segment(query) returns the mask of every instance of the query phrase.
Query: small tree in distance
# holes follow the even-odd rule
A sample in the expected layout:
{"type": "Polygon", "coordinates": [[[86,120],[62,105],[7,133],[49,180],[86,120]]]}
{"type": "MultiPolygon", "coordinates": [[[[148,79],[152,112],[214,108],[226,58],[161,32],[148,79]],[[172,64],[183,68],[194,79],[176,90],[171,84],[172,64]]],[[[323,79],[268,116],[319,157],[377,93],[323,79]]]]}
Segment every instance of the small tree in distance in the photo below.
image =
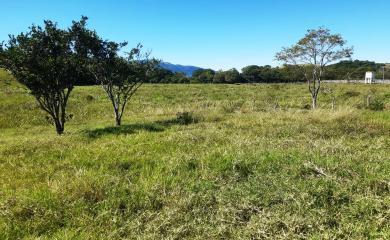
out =
{"type": "Polygon", "coordinates": [[[11,72],[18,82],[24,85],[29,89],[31,94],[35,97],[40,107],[52,118],[58,135],[63,133],[66,120],[66,109],[69,97],[77,81],[87,81],[91,78],[90,74],[86,74],[86,63],[88,47],[82,39],[86,35],[95,33],[86,29],[87,17],[82,17],[80,21],[73,21],[72,27],[68,29],[59,29],[56,23],[48,20],[44,22],[44,27],[34,26],[30,27],[29,31],[15,36],[10,35],[8,42],[0,44],[0,66],[11,72]]]}
{"type": "Polygon", "coordinates": [[[97,53],[97,56],[93,59],[90,70],[98,83],[100,83],[112,104],[114,112],[116,126],[120,126],[125,107],[130,99],[147,79],[149,75],[158,65],[159,61],[153,59],[149,59],[149,53],[142,53],[142,45],[139,44],[123,57],[118,55],[121,48],[127,45],[127,43],[120,43],[101,41],[100,44],[100,49],[97,53]]]}
{"type": "Polygon", "coordinates": [[[343,47],[347,44],[340,34],[331,34],[329,29],[321,28],[315,30],[308,30],[304,38],[298,41],[298,43],[289,48],[283,48],[282,51],[276,54],[276,60],[284,62],[286,64],[291,64],[299,67],[302,71],[308,84],[309,90],[311,94],[312,102],[312,110],[317,107],[318,94],[320,90],[322,77],[326,66],[336,61],[346,58],[350,58],[353,53],[353,47],[343,47]]]}
{"type": "Polygon", "coordinates": [[[197,80],[201,83],[211,83],[213,82],[214,74],[215,76],[215,71],[211,69],[198,69],[193,72],[192,77],[197,80]]]}

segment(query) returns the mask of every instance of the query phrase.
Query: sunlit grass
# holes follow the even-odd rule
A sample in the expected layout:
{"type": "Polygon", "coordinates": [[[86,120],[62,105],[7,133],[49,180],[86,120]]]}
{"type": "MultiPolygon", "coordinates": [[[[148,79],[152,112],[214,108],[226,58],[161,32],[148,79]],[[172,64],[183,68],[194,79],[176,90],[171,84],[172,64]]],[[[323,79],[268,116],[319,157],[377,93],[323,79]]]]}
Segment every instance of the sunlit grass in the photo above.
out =
{"type": "Polygon", "coordinates": [[[320,109],[312,111],[306,109],[311,100],[305,84],[238,85],[144,85],[127,107],[122,128],[115,128],[110,105],[100,87],[79,87],[72,93],[68,113],[74,117],[66,124],[64,136],[58,136],[28,92],[0,72],[0,193],[0,239],[36,238],[49,239],[246,239],[348,238],[352,239],[373,238],[386,239],[390,237],[390,111],[390,86],[378,85],[326,85],[334,93],[320,94],[320,109]],[[365,108],[368,94],[385,103],[385,111],[372,111],[365,108]],[[189,121],[182,121],[176,113],[189,112],[189,121]],[[335,108],[331,109],[333,95],[336,100],[335,108]]]}

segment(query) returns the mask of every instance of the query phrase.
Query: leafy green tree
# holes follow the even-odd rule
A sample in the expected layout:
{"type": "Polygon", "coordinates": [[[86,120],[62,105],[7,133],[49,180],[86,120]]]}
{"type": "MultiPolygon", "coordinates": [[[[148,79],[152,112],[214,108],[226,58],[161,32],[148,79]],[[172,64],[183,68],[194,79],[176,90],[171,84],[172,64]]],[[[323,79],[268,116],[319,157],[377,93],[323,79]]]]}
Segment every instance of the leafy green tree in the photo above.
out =
{"type": "Polygon", "coordinates": [[[240,74],[235,68],[225,71],[219,71],[215,73],[213,80],[214,83],[230,83],[230,84],[234,83],[238,83],[242,82],[242,79],[240,74]]]}
{"type": "Polygon", "coordinates": [[[225,75],[223,71],[221,70],[219,71],[217,71],[214,76],[213,79],[213,83],[223,83],[227,82],[225,80],[225,75]]]}
{"type": "Polygon", "coordinates": [[[59,135],[63,133],[67,117],[66,114],[66,109],[70,95],[76,83],[80,81],[89,81],[91,77],[86,70],[86,64],[89,46],[83,39],[86,36],[95,33],[86,29],[87,17],[82,17],[81,21],[73,21],[71,29],[61,29],[52,21],[46,20],[43,27],[34,25],[30,27],[28,32],[19,34],[17,37],[11,35],[7,43],[0,44],[0,66],[10,71],[19,82],[27,87],[38,102],[40,107],[50,116],[54,123],[56,130],[59,135]]]}
{"type": "Polygon", "coordinates": [[[264,65],[266,66],[261,67],[261,73],[260,78],[261,78],[263,82],[269,83],[280,82],[282,81],[282,76],[279,68],[273,68],[269,65],[264,65]]]}
{"type": "Polygon", "coordinates": [[[261,70],[259,66],[255,65],[252,65],[244,67],[242,70],[241,69],[243,79],[248,83],[256,83],[260,82],[260,80],[261,70]]]}
{"type": "Polygon", "coordinates": [[[285,63],[286,64],[291,64],[300,67],[307,81],[312,100],[312,107],[314,110],[317,106],[318,95],[326,66],[336,61],[346,58],[350,58],[353,52],[353,48],[345,47],[346,41],[338,34],[331,34],[329,29],[320,28],[316,30],[308,30],[307,35],[290,48],[283,48],[282,51],[276,54],[276,59],[285,63]]]}
{"type": "Polygon", "coordinates": [[[99,82],[106,93],[113,107],[116,126],[120,126],[123,114],[127,103],[136,92],[148,79],[159,63],[156,59],[149,59],[149,53],[142,53],[142,45],[139,44],[128,53],[126,57],[119,56],[119,52],[121,48],[127,45],[127,43],[119,43],[103,41],[99,39],[93,39],[97,42],[100,42],[100,47],[96,47],[95,55],[92,61],[91,60],[90,71],[98,82],[99,82]]]}
{"type": "Polygon", "coordinates": [[[174,74],[173,72],[167,69],[165,69],[161,67],[157,67],[150,73],[149,82],[150,83],[166,83],[174,74]]]}
{"type": "Polygon", "coordinates": [[[211,83],[213,82],[214,74],[215,76],[215,71],[211,69],[199,69],[195,71],[194,71],[192,75],[193,78],[196,79],[197,82],[204,83],[211,83]]]}
{"type": "Polygon", "coordinates": [[[225,76],[225,82],[228,83],[238,83],[242,82],[242,79],[240,73],[234,68],[224,72],[225,76]]]}
{"type": "Polygon", "coordinates": [[[259,83],[261,82],[266,83],[277,82],[281,82],[283,78],[282,73],[279,68],[273,68],[269,65],[263,66],[249,65],[251,66],[244,67],[242,70],[242,78],[246,81],[244,82],[253,83],[259,83]]]}
{"type": "Polygon", "coordinates": [[[176,73],[172,73],[174,74],[170,76],[167,80],[167,82],[172,83],[190,83],[190,80],[184,73],[180,72],[174,72],[176,73]]]}
{"type": "Polygon", "coordinates": [[[283,66],[278,68],[279,72],[280,72],[281,76],[283,82],[300,82],[305,81],[305,78],[302,72],[298,66],[285,64],[283,66]]]}

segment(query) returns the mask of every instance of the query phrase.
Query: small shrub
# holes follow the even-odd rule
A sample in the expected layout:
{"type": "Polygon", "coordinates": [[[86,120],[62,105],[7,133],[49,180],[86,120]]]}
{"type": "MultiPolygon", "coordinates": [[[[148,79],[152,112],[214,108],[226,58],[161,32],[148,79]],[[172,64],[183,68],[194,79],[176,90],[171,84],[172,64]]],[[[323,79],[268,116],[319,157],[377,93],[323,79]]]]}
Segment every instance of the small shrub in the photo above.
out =
{"type": "Polygon", "coordinates": [[[253,170],[251,165],[245,162],[241,161],[237,161],[233,163],[233,172],[237,180],[246,180],[252,173],[253,175],[253,170]]]}
{"type": "Polygon", "coordinates": [[[193,116],[193,113],[191,112],[178,112],[176,115],[176,120],[178,124],[186,125],[190,124],[195,123],[197,122],[197,118],[193,116]]]}
{"type": "Polygon", "coordinates": [[[85,97],[86,101],[90,102],[94,100],[95,99],[92,95],[88,95],[85,97]]]}
{"type": "Polygon", "coordinates": [[[309,104],[304,104],[302,107],[302,109],[309,110],[311,109],[311,105],[309,104]]]}
{"type": "Polygon", "coordinates": [[[185,167],[185,169],[188,171],[192,171],[196,170],[199,166],[198,166],[199,164],[197,160],[195,159],[190,159],[186,162],[185,167]]]}
{"type": "Polygon", "coordinates": [[[367,107],[369,110],[376,111],[383,111],[385,107],[384,102],[382,102],[382,101],[378,99],[373,99],[375,100],[370,101],[367,107]]]}

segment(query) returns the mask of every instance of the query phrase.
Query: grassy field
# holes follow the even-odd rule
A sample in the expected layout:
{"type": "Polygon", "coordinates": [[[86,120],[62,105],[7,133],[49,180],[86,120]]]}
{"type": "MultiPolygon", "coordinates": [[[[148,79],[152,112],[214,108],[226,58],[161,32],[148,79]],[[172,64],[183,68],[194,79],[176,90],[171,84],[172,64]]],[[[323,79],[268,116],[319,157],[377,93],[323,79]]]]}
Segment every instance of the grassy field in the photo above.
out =
{"type": "Polygon", "coordinates": [[[378,85],[373,86],[332,84],[324,86],[325,92],[320,94],[318,111],[306,110],[311,101],[305,84],[233,85],[144,85],[130,102],[121,128],[115,128],[110,104],[99,87],[77,87],[72,94],[69,106],[70,121],[66,124],[64,136],[57,136],[54,129],[28,92],[16,84],[6,74],[0,72],[0,239],[370,239],[390,239],[390,86],[378,85]],[[367,95],[372,95],[372,101],[384,104],[384,111],[375,111],[366,108],[367,95]],[[335,97],[335,109],[330,108],[335,97]]]}

